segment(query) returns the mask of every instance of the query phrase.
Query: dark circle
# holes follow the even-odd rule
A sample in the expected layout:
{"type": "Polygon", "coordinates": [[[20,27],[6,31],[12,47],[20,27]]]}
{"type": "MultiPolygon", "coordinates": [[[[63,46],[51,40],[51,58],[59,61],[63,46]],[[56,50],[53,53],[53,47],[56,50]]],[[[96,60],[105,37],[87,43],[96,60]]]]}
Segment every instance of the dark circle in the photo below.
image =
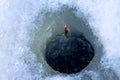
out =
{"type": "Polygon", "coordinates": [[[94,50],[92,46],[88,40],[81,34],[72,33],[69,35],[69,39],[66,39],[64,35],[62,34],[55,36],[51,38],[50,39],[47,44],[45,55],[45,58],[49,66],[51,66],[53,69],[62,73],[66,73],[68,74],[75,73],[79,72],[87,66],[90,62],[94,56],[94,50]]]}

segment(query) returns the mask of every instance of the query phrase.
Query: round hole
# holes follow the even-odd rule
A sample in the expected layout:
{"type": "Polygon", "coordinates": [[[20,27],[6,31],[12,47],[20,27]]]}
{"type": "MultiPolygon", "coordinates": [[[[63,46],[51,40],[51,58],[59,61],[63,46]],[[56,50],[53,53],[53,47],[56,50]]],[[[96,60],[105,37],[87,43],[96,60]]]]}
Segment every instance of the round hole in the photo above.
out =
{"type": "Polygon", "coordinates": [[[72,73],[76,73],[80,71],[86,67],[90,62],[94,56],[94,50],[92,46],[88,40],[81,34],[77,33],[71,33],[70,32],[68,40],[63,34],[56,35],[56,36],[51,38],[47,44],[47,47],[45,51],[46,51],[45,54],[45,58],[47,62],[53,69],[62,73],[66,73],[68,74],[72,73]]]}

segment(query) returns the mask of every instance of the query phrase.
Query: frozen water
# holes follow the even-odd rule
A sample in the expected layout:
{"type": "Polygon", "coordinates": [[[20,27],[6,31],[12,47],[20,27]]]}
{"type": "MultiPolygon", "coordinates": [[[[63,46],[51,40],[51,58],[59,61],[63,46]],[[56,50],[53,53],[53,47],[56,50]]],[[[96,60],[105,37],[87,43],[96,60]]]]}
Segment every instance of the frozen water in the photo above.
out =
{"type": "MultiPolygon", "coordinates": [[[[120,1],[118,0],[108,0],[110,1],[104,0],[57,0],[0,0],[0,80],[57,80],[110,80],[120,80],[120,52],[119,48],[120,40],[119,36],[120,34],[120,12],[119,7],[120,1]],[[91,63],[86,69],[81,72],[77,74],[67,75],[61,74],[57,72],[54,72],[51,68],[47,66],[46,62],[44,60],[44,55],[43,55],[46,45],[45,47],[46,42],[55,30],[57,28],[53,26],[55,26],[61,23],[62,23],[62,21],[59,23],[55,23],[56,19],[61,18],[61,15],[57,18],[52,15],[53,20],[47,20],[45,19],[49,17],[48,11],[50,14],[58,13],[58,14],[62,11],[64,6],[66,6],[71,9],[76,9],[72,11],[78,18],[79,19],[86,17],[85,18],[91,30],[98,39],[92,39],[90,38],[85,30],[89,28],[83,28],[83,30],[84,34],[93,42],[96,40],[93,44],[99,46],[98,42],[102,44],[103,49],[100,49],[100,50],[96,48],[96,55],[94,59],[91,63]],[[40,59],[38,59],[38,54],[39,56],[40,59]],[[101,56],[100,54],[101,51],[101,56]],[[48,70],[49,72],[46,71],[48,70]]],[[[64,11],[62,15],[62,17],[66,17],[64,15],[68,14],[69,15],[68,13],[64,14],[64,11]]],[[[67,21],[62,18],[63,22],[67,21]]],[[[77,30],[79,30],[79,27],[76,27],[77,30]]],[[[70,21],[67,22],[70,23],[70,21]]]]}

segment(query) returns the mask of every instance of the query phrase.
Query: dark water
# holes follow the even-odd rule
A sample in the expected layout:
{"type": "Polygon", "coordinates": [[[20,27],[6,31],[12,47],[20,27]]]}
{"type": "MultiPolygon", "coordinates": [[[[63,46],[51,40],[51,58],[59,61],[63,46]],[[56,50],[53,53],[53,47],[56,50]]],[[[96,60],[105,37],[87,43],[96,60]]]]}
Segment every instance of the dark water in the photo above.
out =
{"type": "Polygon", "coordinates": [[[50,66],[56,71],[58,71],[62,73],[65,73],[70,74],[79,72],[87,66],[91,61],[94,56],[94,49],[93,47],[88,40],[86,40],[84,36],[82,34],[78,33],[70,33],[69,31],[69,36],[67,39],[64,34],[58,34],[57,36],[50,38],[50,41],[48,42],[47,43],[45,51],[45,59],[46,61],[49,65],[50,66]]]}

